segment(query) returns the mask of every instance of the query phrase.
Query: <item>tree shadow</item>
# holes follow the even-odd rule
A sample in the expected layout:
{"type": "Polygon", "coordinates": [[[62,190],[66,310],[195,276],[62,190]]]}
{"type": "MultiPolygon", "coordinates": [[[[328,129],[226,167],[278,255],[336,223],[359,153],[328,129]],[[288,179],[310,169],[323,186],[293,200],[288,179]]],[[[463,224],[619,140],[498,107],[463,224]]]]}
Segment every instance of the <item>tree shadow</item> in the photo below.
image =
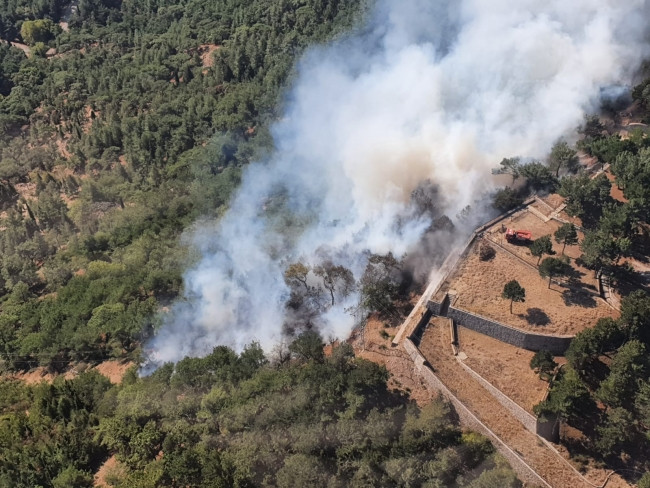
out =
{"type": "Polygon", "coordinates": [[[576,270],[576,274],[569,274],[567,280],[561,286],[572,289],[576,289],[581,290],[587,293],[591,292],[593,294],[598,293],[598,289],[595,285],[581,281],[581,278],[586,274],[576,270]]]}
{"type": "Polygon", "coordinates": [[[577,269],[569,264],[567,264],[565,268],[565,272],[568,279],[572,281],[581,281],[582,277],[584,277],[585,273],[577,269]]]}
{"type": "Polygon", "coordinates": [[[528,308],[525,315],[521,313],[519,316],[526,320],[529,325],[545,326],[551,323],[550,317],[545,313],[542,309],[534,307],[535,308],[528,308]]]}
{"type": "Polygon", "coordinates": [[[627,296],[633,291],[640,289],[646,290],[646,292],[650,291],[650,272],[644,271],[636,271],[632,266],[627,263],[622,264],[624,265],[614,266],[610,269],[612,279],[611,282],[613,286],[621,296],[627,296]]]}
{"type": "Polygon", "coordinates": [[[597,306],[597,302],[591,292],[581,287],[578,288],[574,287],[570,287],[562,292],[562,296],[565,306],[578,306],[586,308],[594,308],[597,306]]]}
{"type": "Polygon", "coordinates": [[[647,227],[642,225],[640,228],[641,232],[638,233],[632,237],[632,254],[635,259],[643,263],[648,264],[650,261],[647,256],[650,256],[650,234],[647,227]]]}

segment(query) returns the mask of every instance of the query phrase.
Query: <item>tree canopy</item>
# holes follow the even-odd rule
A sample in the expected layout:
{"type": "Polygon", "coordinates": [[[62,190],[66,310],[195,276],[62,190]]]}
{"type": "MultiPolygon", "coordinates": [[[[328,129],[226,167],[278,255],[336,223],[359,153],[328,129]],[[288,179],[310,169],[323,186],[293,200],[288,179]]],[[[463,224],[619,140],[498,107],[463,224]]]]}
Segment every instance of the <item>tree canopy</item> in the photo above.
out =
{"type": "Polygon", "coordinates": [[[550,288],[552,279],[557,277],[564,276],[568,275],[568,269],[569,265],[563,260],[558,258],[549,257],[544,259],[541,263],[539,267],[539,272],[540,276],[544,278],[549,277],[548,287],[550,288]]]}
{"type": "Polygon", "coordinates": [[[570,223],[566,223],[559,227],[554,234],[556,242],[563,245],[562,254],[564,254],[565,249],[567,245],[574,245],[578,243],[578,236],[577,231],[574,224],[570,223]]]}
{"type": "Polygon", "coordinates": [[[512,306],[513,302],[525,302],[526,290],[521,286],[517,280],[512,280],[505,284],[502,294],[502,298],[510,300],[510,313],[512,313],[512,306]]]}
{"type": "MultiPolygon", "coordinates": [[[[140,345],[156,326],[156,313],[182,290],[182,272],[194,259],[178,237],[199,217],[215,218],[223,213],[247,163],[262,159],[273,148],[268,125],[284,110],[282,94],[290,79],[296,58],[311,44],[329,40],[352,28],[364,14],[363,1],[307,0],[299,3],[254,1],[243,5],[227,1],[155,2],[104,0],[81,0],[73,9],[60,0],[13,0],[0,5],[0,38],[30,44],[31,55],[0,41],[0,211],[0,309],[5,320],[5,338],[0,353],[8,369],[27,369],[38,364],[61,370],[75,360],[96,361],[109,358],[138,357],[140,345]]],[[[335,264],[320,263],[318,279],[330,302],[343,298],[351,287],[348,271],[335,264]]]]}
{"type": "Polygon", "coordinates": [[[530,244],[529,249],[532,255],[538,258],[538,265],[544,254],[550,255],[554,253],[553,249],[550,235],[546,235],[540,237],[536,239],[530,244]]]}
{"type": "Polygon", "coordinates": [[[176,365],[166,364],[147,378],[138,378],[133,368],[119,385],[114,385],[95,371],[88,371],[69,381],[59,377],[53,384],[27,385],[14,381],[0,382],[0,484],[15,487],[92,487],[94,469],[114,454],[119,468],[110,475],[110,483],[117,488],[135,487],[297,486],[365,486],[370,479],[374,486],[387,487],[401,484],[470,487],[488,478],[505,487],[520,486],[515,476],[486,438],[471,432],[462,432],[450,406],[439,398],[420,408],[403,394],[387,387],[388,374],[382,366],[355,357],[348,343],[337,346],[327,358],[322,355],[322,339],[308,332],[295,340],[289,348],[302,353],[283,365],[268,362],[257,344],[250,345],[240,355],[222,346],[203,358],[187,358],[176,365]]]}
{"type": "Polygon", "coordinates": [[[650,385],[647,380],[650,365],[647,354],[649,336],[639,333],[646,328],[642,325],[650,299],[642,290],[622,300],[621,308],[622,312],[620,319],[602,318],[592,327],[577,334],[566,353],[567,363],[552,384],[549,397],[534,408],[541,417],[557,415],[586,434],[588,438],[585,447],[596,457],[613,462],[618,465],[625,464],[632,470],[648,470],[647,452],[650,445],[649,424],[650,402],[650,385]],[[628,453],[628,461],[621,461],[621,453],[628,453]]]}

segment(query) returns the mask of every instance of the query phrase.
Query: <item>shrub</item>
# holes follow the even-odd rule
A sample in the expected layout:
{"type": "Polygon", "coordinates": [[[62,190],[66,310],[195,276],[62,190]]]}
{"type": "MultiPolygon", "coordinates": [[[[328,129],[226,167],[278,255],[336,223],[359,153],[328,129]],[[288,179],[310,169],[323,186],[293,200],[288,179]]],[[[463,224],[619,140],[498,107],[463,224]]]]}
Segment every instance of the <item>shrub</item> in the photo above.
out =
{"type": "Polygon", "coordinates": [[[479,257],[480,261],[490,261],[495,257],[496,253],[495,249],[487,243],[483,242],[479,248],[479,257]]]}

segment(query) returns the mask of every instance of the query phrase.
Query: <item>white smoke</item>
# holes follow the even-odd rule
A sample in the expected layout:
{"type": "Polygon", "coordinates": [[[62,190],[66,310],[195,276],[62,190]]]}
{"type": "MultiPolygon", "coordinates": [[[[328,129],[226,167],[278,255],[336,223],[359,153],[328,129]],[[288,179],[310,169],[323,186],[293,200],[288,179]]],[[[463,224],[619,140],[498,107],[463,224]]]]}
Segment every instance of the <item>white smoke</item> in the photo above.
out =
{"type": "MultiPolygon", "coordinates": [[[[379,0],[369,25],[355,38],[311,50],[299,64],[297,80],[288,98],[286,116],[273,127],[276,153],[268,162],[247,166],[238,194],[213,233],[195,233],[194,242],[204,257],[185,277],[185,299],[177,303],[150,346],[154,363],[176,361],[187,355],[203,355],[220,343],[239,349],[256,339],[268,350],[281,339],[288,291],[282,277],[285,265],[295,259],[315,265],[323,253],[359,276],[365,266],[366,252],[403,254],[413,248],[431,222],[415,217],[396,227],[396,217],[409,214],[409,195],[426,178],[441,187],[444,211],[452,216],[490,188],[489,171],[505,156],[543,157],[559,137],[571,133],[580,123],[586,110],[593,110],[601,87],[628,82],[648,49],[644,37],[648,8],[644,0],[554,0],[542,2],[538,0],[379,0]]],[[[348,335],[354,321],[343,310],[355,300],[353,296],[321,317],[323,337],[348,335]]]]}

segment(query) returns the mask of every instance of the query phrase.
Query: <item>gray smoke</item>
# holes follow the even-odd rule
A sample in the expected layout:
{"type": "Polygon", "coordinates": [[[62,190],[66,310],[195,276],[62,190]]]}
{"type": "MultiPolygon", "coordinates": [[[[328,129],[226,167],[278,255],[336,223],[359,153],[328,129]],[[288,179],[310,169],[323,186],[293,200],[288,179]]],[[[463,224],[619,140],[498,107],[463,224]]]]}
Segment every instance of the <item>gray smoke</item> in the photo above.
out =
{"type": "MultiPolygon", "coordinates": [[[[414,211],[410,194],[425,180],[430,180],[439,188],[437,206],[452,217],[491,188],[490,171],[502,158],[517,155],[542,158],[559,137],[571,133],[599,100],[601,87],[628,83],[648,48],[644,38],[648,9],[645,1],[593,0],[448,0],[379,0],[368,25],[354,38],[310,50],[299,63],[297,80],[289,94],[285,116],[272,128],[277,152],[268,162],[249,165],[228,213],[208,231],[193,232],[192,240],[203,258],[186,274],[184,298],[173,307],[149,347],[153,364],[208,353],[218,343],[240,349],[255,339],[268,349],[282,337],[289,291],[282,277],[287,264],[298,260],[316,266],[325,258],[350,268],[358,279],[364,269],[368,252],[403,256],[413,250],[431,224],[430,216],[414,211]]],[[[318,323],[324,337],[346,337],[355,321],[346,310],[359,299],[354,294],[327,310],[318,323]]]]}

